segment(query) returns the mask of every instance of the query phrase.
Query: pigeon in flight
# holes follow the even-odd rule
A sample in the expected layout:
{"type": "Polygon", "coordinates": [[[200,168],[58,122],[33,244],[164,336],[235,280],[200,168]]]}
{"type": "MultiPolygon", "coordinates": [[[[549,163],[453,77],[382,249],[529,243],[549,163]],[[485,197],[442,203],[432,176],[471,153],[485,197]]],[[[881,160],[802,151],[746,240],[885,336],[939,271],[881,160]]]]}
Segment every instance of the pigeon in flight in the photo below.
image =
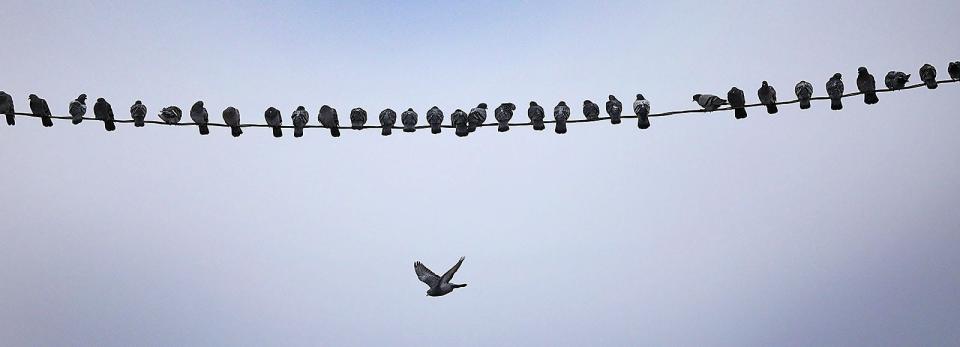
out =
{"type": "Polygon", "coordinates": [[[175,106],[168,106],[170,107],[163,108],[158,116],[162,120],[167,124],[178,124],[182,117],[182,111],[179,107],[175,106]]]}
{"type": "Polygon", "coordinates": [[[706,94],[694,94],[693,97],[693,101],[698,103],[704,110],[708,111],[712,111],[716,110],[727,103],[727,100],[722,99],[716,95],[706,94]]]}
{"type": "Polygon", "coordinates": [[[237,137],[241,136],[243,132],[240,126],[240,114],[237,108],[231,106],[226,108],[222,113],[222,116],[225,123],[231,127],[231,133],[233,137],[237,137]]]}
{"type": "Polygon", "coordinates": [[[465,257],[461,257],[457,263],[445,273],[441,276],[438,276],[419,261],[414,262],[414,266],[415,272],[419,280],[423,282],[429,286],[429,290],[426,292],[427,296],[432,296],[436,297],[445,295],[453,291],[453,289],[465,287],[468,285],[466,284],[456,284],[450,283],[454,275],[460,267],[465,257]]]}
{"type": "Polygon", "coordinates": [[[309,113],[304,106],[298,106],[296,110],[292,114],[291,118],[294,126],[294,137],[298,138],[303,136],[303,132],[304,126],[308,123],[309,119],[309,113]]]}
{"type": "Polygon", "coordinates": [[[761,87],[758,91],[758,95],[760,100],[762,104],[766,105],[769,114],[776,114],[778,111],[776,103],[777,102],[776,91],[773,87],[769,85],[767,81],[763,81],[761,87]]]}
{"type": "Polygon", "coordinates": [[[960,80],[960,61],[955,61],[957,62],[950,62],[948,66],[948,73],[952,80],[960,80]]]}
{"type": "Polygon", "coordinates": [[[415,127],[417,123],[418,119],[417,120],[418,115],[412,108],[408,108],[408,110],[404,111],[401,115],[401,122],[403,126],[403,132],[415,132],[416,128],[415,127]]]}
{"type": "Polygon", "coordinates": [[[829,96],[831,100],[831,110],[843,110],[842,99],[844,89],[844,85],[841,79],[842,75],[839,73],[835,73],[828,81],[826,84],[826,89],[829,96]]]}
{"type": "Polygon", "coordinates": [[[858,89],[864,96],[864,103],[870,105],[879,103],[879,100],[876,91],[876,81],[874,76],[868,72],[867,67],[859,67],[858,70],[857,85],[858,89]]]}
{"type": "Polygon", "coordinates": [[[87,98],[87,94],[81,94],[74,101],[70,102],[69,107],[69,112],[72,118],[72,124],[76,125],[82,123],[83,117],[86,113],[87,109],[85,102],[87,98]]]}
{"type": "Polygon", "coordinates": [[[468,131],[473,132],[480,126],[484,123],[487,117],[487,107],[488,107],[486,103],[481,103],[475,108],[471,109],[468,115],[468,131]]]}
{"type": "Polygon", "coordinates": [[[336,109],[333,108],[327,105],[323,105],[319,111],[318,117],[321,124],[322,125],[329,128],[332,136],[335,137],[339,137],[340,135],[338,118],[336,109]]]}
{"type": "Polygon", "coordinates": [[[367,121],[367,112],[363,109],[358,107],[351,110],[350,116],[351,124],[351,128],[355,130],[361,130],[367,121]]]}
{"type": "Polygon", "coordinates": [[[885,84],[888,89],[894,90],[898,90],[903,88],[909,80],[911,75],[903,72],[895,71],[890,71],[885,77],[885,84]]]}
{"type": "Polygon", "coordinates": [[[746,103],[744,93],[743,91],[736,87],[732,87],[730,91],[727,94],[730,106],[734,108],[735,114],[735,119],[742,119],[747,117],[747,113],[744,107],[746,103]]]}
{"type": "Polygon", "coordinates": [[[11,126],[15,125],[15,110],[13,101],[12,96],[0,90],[0,114],[5,114],[7,123],[10,127],[11,126]]]}
{"type": "Polygon", "coordinates": [[[281,112],[277,109],[273,107],[269,107],[269,108],[265,110],[264,116],[266,124],[272,127],[272,131],[275,138],[279,138],[282,137],[282,128],[281,130],[282,122],[282,116],[281,112]]]}
{"type": "Polygon", "coordinates": [[[208,111],[205,109],[203,101],[197,101],[191,108],[190,113],[190,117],[198,126],[200,135],[209,135],[208,122],[209,122],[208,111]]]}
{"type": "Polygon", "coordinates": [[[427,111],[426,118],[431,128],[431,133],[436,134],[441,133],[441,127],[444,119],[444,115],[441,109],[436,106],[434,106],[427,111]]]}
{"type": "Polygon", "coordinates": [[[935,89],[939,86],[936,79],[937,73],[935,67],[929,64],[925,64],[919,69],[919,74],[921,79],[926,85],[928,89],[935,89]]]}
{"type": "Polygon", "coordinates": [[[28,97],[31,110],[31,112],[35,115],[41,116],[43,127],[52,127],[53,125],[52,119],[50,118],[51,114],[49,107],[46,101],[34,94],[30,94],[28,97]]]}
{"type": "Polygon", "coordinates": [[[809,109],[811,106],[811,99],[813,95],[814,89],[813,85],[806,81],[800,81],[795,87],[795,93],[798,97],[799,103],[801,109],[809,109]]]}
{"type": "Polygon", "coordinates": [[[134,121],[135,127],[143,127],[145,118],[148,111],[146,106],[138,99],[130,108],[131,117],[134,121]]]}
{"type": "Polygon", "coordinates": [[[394,110],[388,108],[384,110],[379,114],[379,118],[382,130],[382,135],[385,136],[391,135],[393,127],[396,123],[397,116],[394,110]]]}
{"type": "Polygon", "coordinates": [[[565,134],[567,131],[566,123],[569,118],[570,114],[570,109],[564,101],[560,101],[554,110],[554,116],[556,121],[555,132],[558,134],[565,134]]]}
{"type": "Polygon", "coordinates": [[[469,133],[468,119],[469,117],[467,113],[457,108],[451,115],[451,120],[452,124],[455,128],[455,134],[459,137],[466,137],[469,133]]]}
{"type": "Polygon", "coordinates": [[[544,113],[544,109],[540,106],[534,101],[531,101],[529,105],[528,112],[528,117],[533,125],[534,130],[540,131],[545,129],[544,120],[545,115],[544,113]]]}
{"type": "Polygon", "coordinates": [[[621,124],[622,103],[613,95],[609,95],[606,104],[606,111],[610,118],[612,124],[621,124]]]}
{"type": "Polygon", "coordinates": [[[115,119],[113,111],[111,105],[103,98],[98,98],[94,106],[94,114],[96,119],[104,121],[105,130],[110,131],[114,131],[115,129],[114,119],[115,119]]]}
{"type": "Polygon", "coordinates": [[[591,101],[586,99],[583,103],[583,114],[587,120],[598,120],[600,113],[599,106],[591,101]]]}
{"type": "Polygon", "coordinates": [[[498,132],[505,132],[509,130],[509,126],[508,122],[512,119],[513,113],[516,108],[515,104],[511,103],[504,103],[495,109],[495,118],[498,122],[498,132]]]}
{"type": "Polygon", "coordinates": [[[650,107],[651,109],[650,102],[641,94],[637,94],[636,99],[633,104],[634,113],[638,116],[638,127],[641,129],[648,129],[651,125],[649,119],[650,107]]]}

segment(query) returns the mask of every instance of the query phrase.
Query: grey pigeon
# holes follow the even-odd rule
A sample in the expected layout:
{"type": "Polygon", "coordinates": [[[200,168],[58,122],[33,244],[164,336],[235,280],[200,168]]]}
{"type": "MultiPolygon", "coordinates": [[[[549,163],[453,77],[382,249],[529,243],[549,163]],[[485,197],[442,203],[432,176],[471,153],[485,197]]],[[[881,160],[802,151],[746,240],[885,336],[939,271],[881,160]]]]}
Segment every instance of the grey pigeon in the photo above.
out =
{"type": "Polygon", "coordinates": [[[427,111],[426,116],[427,121],[431,128],[431,133],[436,134],[441,133],[441,127],[444,119],[444,115],[441,109],[436,106],[434,106],[427,111]]]}
{"type": "Polygon", "coordinates": [[[46,127],[52,127],[53,125],[52,119],[50,118],[51,114],[49,107],[46,101],[34,94],[31,94],[28,96],[31,112],[33,114],[41,117],[43,126],[46,127]]]}
{"type": "Polygon", "coordinates": [[[929,64],[924,64],[919,71],[920,79],[924,82],[928,89],[935,89],[938,87],[938,83],[936,79],[937,75],[937,72],[935,67],[929,64]]]}
{"type": "Polygon", "coordinates": [[[203,101],[197,101],[191,108],[190,113],[190,117],[194,123],[198,125],[200,135],[208,135],[209,133],[208,125],[209,121],[208,111],[205,109],[203,101]]]}
{"type": "Polygon", "coordinates": [[[333,108],[327,105],[323,105],[319,111],[318,117],[322,126],[330,128],[331,136],[336,137],[340,137],[339,123],[336,109],[333,108]]]}
{"type": "Polygon", "coordinates": [[[732,87],[729,92],[728,90],[727,96],[729,103],[734,109],[735,115],[735,119],[742,119],[747,117],[747,113],[744,107],[746,103],[744,93],[743,91],[736,87],[732,87]]]}
{"type": "Polygon", "coordinates": [[[700,105],[704,110],[708,111],[712,111],[716,110],[727,103],[727,101],[715,95],[707,94],[695,94],[692,99],[700,105]]]}
{"type": "Polygon", "coordinates": [[[146,106],[139,100],[136,100],[134,104],[130,107],[130,111],[131,117],[134,121],[135,127],[143,127],[145,122],[146,115],[148,111],[146,106]]]}
{"type": "Polygon", "coordinates": [[[842,81],[842,75],[839,73],[835,73],[828,81],[826,84],[826,88],[828,95],[831,100],[831,110],[843,110],[842,99],[844,91],[844,85],[842,81]]]}
{"type": "Polygon", "coordinates": [[[544,120],[545,115],[544,113],[544,109],[540,106],[534,101],[529,102],[528,117],[533,125],[534,130],[540,131],[545,129],[544,120]]]}
{"type": "Polygon", "coordinates": [[[909,79],[911,75],[902,72],[896,71],[890,71],[885,77],[885,84],[888,89],[894,90],[898,90],[904,88],[909,79]]]}
{"type": "Polygon", "coordinates": [[[80,94],[76,100],[70,102],[69,107],[69,112],[72,118],[72,124],[76,125],[82,123],[83,117],[86,113],[87,109],[85,102],[87,98],[87,94],[80,94]]]}
{"type": "Polygon", "coordinates": [[[404,111],[401,115],[401,122],[403,126],[403,132],[415,132],[416,128],[415,127],[418,121],[418,115],[412,108],[408,108],[408,110],[404,111]]]}
{"type": "Polygon", "coordinates": [[[159,118],[167,124],[175,124],[179,123],[182,117],[182,111],[179,107],[173,106],[168,106],[170,107],[163,108],[158,116],[159,118]]]}
{"type": "Polygon", "coordinates": [[[309,121],[309,113],[304,106],[298,106],[296,110],[292,114],[291,118],[294,126],[294,137],[298,138],[303,136],[303,130],[306,125],[309,121]]]}
{"type": "Polygon", "coordinates": [[[960,61],[955,61],[957,62],[950,62],[948,65],[948,73],[952,80],[960,80],[960,61]]]}
{"type": "Polygon", "coordinates": [[[441,276],[438,276],[419,261],[414,262],[414,266],[415,272],[419,280],[430,286],[427,292],[426,291],[427,296],[431,296],[436,297],[445,295],[453,291],[453,289],[465,287],[468,285],[466,284],[456,284],[450,283],[454,275],[458,271],[465,257],[461,257],[457,263],[445,273],[441,276]]]}
{"type": "Polygon", "coordinates": [[[276,107],[270,107],[265,110],[264,117],[267,125],[271,126],[273,135],[276,139],[282,137],[282,114],[276,107]]]}
{"type": "Polygon", "coordinates": [[[487,117],[487,103],[481,103],[475,108],[471,109],[468,115],[468,131],[473,132],[484,123],[487,117]]]}
{"type": "Polygon", "coordinates": [[[858,70],[857,85],[859,92],[863,93],[864,97],[864,103],[870,105],[880,102],[876,92],[876,84],[875,77],[868,72],[867,68],[863,67],[859,67],[858,70]]]}
{"type": "Polygon", "coordinates": [[[391,134],[393,126],[395,126],[397,117],[396,112],[389,108],[384,110],[379,114],[379,118],[382,129],[382,135],[387,136],[391,134]]]}
{"type": "Polygon", "coordinates": [[[363,127],[367,121],[367,112],[363,109],[358,107],[351,110],[350,115],[351,124],[351,128],[355,130],[359,130],[363,128],[363,127]]]}
{"type": "Polygon", "coordinates": [[[643,129],[648,129],[651,125],[649,118],[649,115],[651,107],[650,102],[641,94],[637,94],[636,99],[633,104],[634,113],[638,116],[638,128],[643,129]]]}
{"type": "Polygon", "coordinates": [[[225,123],[231,127],[231,133],[233,137],[237,137],[241,136],[243,132],[240,126],[240,114],[237,108],[231,106],[226,108],[222,113],[222,116],[225,123]]]}
{"type": "Polygon", "coordinates": [[[114,119],[115,119],[113,111],[111,105],[103,98],[98,98],[94,106],[94,114],[96,119],[104,121],[104,126],[106,131],[114,131],[115,129],[114,119]]]}
{"type": "Polygon", "coordinates": [[[554,117],[556,121],[555,132],[558,134],[564,134],[567,132],[567,128],[566,123],[570,116],[570,109],[564,101],[560,101],[554,110],[554,117]]]}
{"type": "Polygon", "coordinates": [[[587,120],[598,120],[600,113],[599,106],[591,101],[586,99],[583,103],[583,114],[587,120]]]}
{"type": "Polygon", "coordinates": [[[516,108],[515,104],[511,103],[504,103],[495,109],[495,118],[498,122],[498,132],[505,132],[509,130],[509,121],[513,118],[513,113],[516,108]]]}
{"type": "Polygon", "coordinates": [[[451,122],[455,129],[455,134],[459,137],[466,137],[469,133],[468,119],[469,117],[467,113],[457,108],[451,115],[451,122]]]}
{"type": "Polygon", "coordinates": [[[812,84],[806,81],[799,81],[795,87],[795,93],[798,98],[800,107],[802,109],[809,109],[811,106],[811,99],[814,92],[814,88],[812,84]]]}
{"type": "Polygon", "coordinates": [[[776,103],[777,102],[776,91],[773,87],[769,85],[767,81],[763,81],[761,87],[758,91],[758,95],[760,100],[762,104],[766,105],[769,114],[776,114],[778,111],[776,103]]]}
{"type": "Polygon", "coordinates": [[[15,110],[13,101],[12,96],[0,90],[0,114],[5,114],[7,123],[10,127],[11,126],[15,125],[15,110]]]}
{"type": "Polygon", "coordinates": [[[621,124],[622,104],[614,95],[609,95],[606,104],[606,111],[610,118],[612,124],[621,124]]]}

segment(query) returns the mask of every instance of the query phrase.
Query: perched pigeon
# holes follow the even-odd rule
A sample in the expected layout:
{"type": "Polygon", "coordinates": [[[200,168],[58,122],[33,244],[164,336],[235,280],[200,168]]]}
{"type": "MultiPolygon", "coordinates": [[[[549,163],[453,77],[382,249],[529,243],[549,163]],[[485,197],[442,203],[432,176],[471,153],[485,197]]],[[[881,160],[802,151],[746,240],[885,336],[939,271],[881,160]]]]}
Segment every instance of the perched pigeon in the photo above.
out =
{"type": "Polygon", "coordinates": [[[926,85],[928,89],[935,89],[938,87],[938,83],[936,79],[937,73],[935,67],[929,64],[925,64],[920,68],[919,73],[921,79],[926,85]]]}
{"type": "Polygon", "coordinates": [[[565,134],[567,131],[566,123],[570,116],[570,109],[564,101],[560,101],[554,110],[554,115],[556,122],[555,132],[558,134],[565,134]]]}
{"type": "Polygon", "coordinates": [[[512,119],[513,113],[516,108],[515,104],[511,103],[504,103],[495,109],[495,117],[498,122],[498,132],[504,132],[509,130],[509,126],[508,122],[512,119]]]}
{"type": "Polygon", "coordinates": [[[198,125],[200,135],[209,135],[208,122],[209,122],[208,111],[205,109],[203,101],[197,101],[192,107],[190,111],[190,117],[194,123],[198,125]]]}
{"type": "Polygon", "coordinates": [[[911,75],[902,72],[894,71],[889,71],[885,78],[885,84],[888,89],[894,90],[898,90],[904,88],[909,79],[911,75]]]}
{"type": "Polygon", "coordinates": [[[468,115],[468,131],[473,132],[480,126],[484,123],[487,117],[487,103],[481,103],[475,108],[471,109],[468,115]]]}
{"type": "Polygon", "coordinates": [[[544,120],[545,115],[544,113],[544,109],[540,106],[534,101],[531,101],[529,105],[528,112],[528,117],[533,125],[534,130],[540,131],[545,129],[544,120]]]}
{"type": "Polygon", "coordinates": [[[801,109],[809,109],[811,106],[811,99],[813,95],[814,89],[813,85],[806,81],[800,81],[795,87],[795,93],[798,97],[799,103],[801,109]]]}
{"type": "Polygon", "coordinates": [[[441,276],[438,276],[420,262],[416,261],[414,264],[414,268],[419,280],[425,283],[431,288],[426,292],[428,296],[432,296],[436,297],[445,295],[453,291],[453,289],[465,287],[468,285],[466,284],[456,284],[450,283],[454,275],[460,267],[465,257],[461,257],[457,263],[445,273],[441,276]]]}
{"type": "Polygon", "coordinates": [[[649,115],[651,107],[650,102],[644,98],[643,94],[637,94],[636,99],[633,104],[634,113],[638,116],[638,127],[641,129],[648,129],[651,125],[649,118],[649,115]]]}
{"type": "Polygon", "coordinates": [[[130,108],[131,117],[134,121],[135,127],[143,127],[145,118],[148,111],[146,106],[138,99],[130,108]]]}
{"type": "Polygon", "coordinates": [[[72,118],[72,124],[76,125],[82,123],[83,117],[86,113],[87,107],[85,103],[87,96],[86,94],[81,94],[74,101],[70,102],[69,107],[69,112],[72,118]]]}
{"type": "Polygon", "coordinates": [[[842,98],[844,91],[844,85],[842,81],[842,75],[839,73],[835,73],[828,81],[826,84],[826,89],[829,96],[831,100],[831,110],[842,110],[843,107],[842,102],[842,98]]]}
{"type": "Polygon", "coordinates": [[[427,111],[426,118],[431,128],[431,133],[436,134],[441,133],[441,127],[444,119],[444,115],[441,109],[436,106],[434,106],[427,111]]]}
{"type": "Polygon", "coordinates": [[[955,61],[957,62],[950,62],[948,66],[948,73],[952,80],[960,80],[960,61],[955,61]]]}
{"type": "Polygon", "coordinates": [[[599,106],[591,101],[586,99],[583,103],[583,114],[587,120],[598,120],[600,113],[599,106]]]}
{"type": "Polygon", "coordinates": [[[776,91],[773,87],[769,85],[767,81],[763,81],[761,87],[758,91],[758,95],[760,100],[762,104],[766,105],[769,114],[776,114],[778,111],[776,103],[777,102],[776,91]]]}
{"type": "Polygon", "coordinates": [[[318,117],[321,124],[322,125],[329,128],[332,136],[335,137],[339,137],[340,135],[338,118],[336,109],[333,108],[327,105],[323,105],[319,111],[318,117]]]}
{"type": "Polygon", "coordinates": [[[364,126],[367,121],[367,112],[363,109],[358,107],[351,110],[350,115],[351,124],[351,128],[355,130],[360,130],[364,126]]]}
{"type": "Polygon", "coordinates": [[[391,135],[393,126],[395,126],[397,118],[396,112],[389,108],[384,110],[379,114],[379,118],[382,129],[382,135],[385,136],[391,135]]]}
{"type": "Polygon", "coordinates": [[[94,114],[96,119],[104,121],[105,130],[110,131],[114,131],[115,129],[114,119],[115,119],[113,111],[111,105],[103,98],[98,98],[94,106],[94,114]]]}
{"type": "Polygon", "coordinates": [[[742,119],[747,117],[747,113],[744,107],[746,103],[744,93],[743,91],[736,87],[732,87],[730,91],[726,94],[730,105],[734,108],[735,114],[735,119],[742,119]]]}
{"type": "Polygon", "coordinates": [[[163,121],[167,124],[175,124],[179,123],[182,117],[182,111],[179,107],[173,106],[168,106],[170,107],[163,108],[158,116],[163,121]]]}
{"type": "Polygon", "coordinates": [[[231,106],[226,108],[222,113],[223,118],[225,123],[231,127],[231,133],[233,137],[237,137],[241,136],[243,132],[240,126],[240,115],[239,110],[231,106]]]}
{"type": "Polygon", "coordinates": [[[272,127],[273,136],[276,138],[282,137],[282,116],[281,112],[277,109],[273,107],[269,107],[269,108],[265,110],[264,116],[266,124],[272,127]]]}
{"type": "Polygon", "coordinates": [[[401,122],[403,126],[403,132],[415,132],[416,128],[415,127],[418,121],[418,115],[412,108],[408,108],[408,110],[404,111],[401,115],[401,122]]]}
{"type": "Polygon", "coordinates": [[[709,111],[713,111],[719,108],[727,103],[727,101],[715,95],[707,94],[694,94],[693,97],[693,101],[698,103],[704,110],[709,111]]]}
{"type": "Polygon", "coordinates": [[[49,117],[52,115],[46,100],[43,99],[34,94],[30,94],[28,97],[31,110],[32,114],[40,116],[44,127],[52,127],[53,125],[52,119],[49,117]]]}
{"type": "Polygon", "coordinates": [[[451,115],[451,120],[452,124],[455,128],[455,134],[459,137],[464,137],[469,134],[468,119],[469,117],[467,113],[457,108],[451,115]]]}
{"type": "Polygon", "coordinates": [[[606,104],[606,111],[610,118],[612,124],[621,124],[622,103],[613,95],[609,95],[606,104]]]}
{"type": "Polygon", "coordinates": [[[876,84],[875,77],[868,72],[867,68],[863,67],[859,67],[858,70],[857,84],[859,92],[863,93],[864,97],[864,103],[870,105],[879,103],[879,100],[876,91],[876,84]]]}
{"type": "Polygon", "coordinates": [[[0,90],[0,114],[5,114],[7,123],[10,127],[11,126],[15,125],[15,110],[13,101],[12,96],[0,90]]]}
{"type": "Polygon", "coordinates": [[[298,106],[296,110],[292,114],[291,118],[294,126],[294,137],[298,138],[303,136],[303,130],[306,125],[309,121],[309,113],[304,106],[298,106]]]}

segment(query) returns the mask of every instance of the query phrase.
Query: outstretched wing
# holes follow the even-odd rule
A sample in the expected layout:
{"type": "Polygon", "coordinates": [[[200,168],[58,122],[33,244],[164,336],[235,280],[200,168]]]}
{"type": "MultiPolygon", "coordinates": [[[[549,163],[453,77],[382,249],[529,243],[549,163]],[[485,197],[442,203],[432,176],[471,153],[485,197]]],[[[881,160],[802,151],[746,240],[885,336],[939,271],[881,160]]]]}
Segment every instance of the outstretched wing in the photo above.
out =
{"type": "Polygon", "coordinates": [[[432,288],[437,287],[440,283],[440,277],[434,273],[419,261],[415,261],[414,268],[419,280],[423,282],[432,288]]]}
{"type": "Polygon", "coordinates": [[[443,283],[449,283],[452,279],[455,273],[457,272],[465,258],[461,257],[457,263],[456,265],[455,265],[451,268],[440,278],[440,282],[443,283]]]}

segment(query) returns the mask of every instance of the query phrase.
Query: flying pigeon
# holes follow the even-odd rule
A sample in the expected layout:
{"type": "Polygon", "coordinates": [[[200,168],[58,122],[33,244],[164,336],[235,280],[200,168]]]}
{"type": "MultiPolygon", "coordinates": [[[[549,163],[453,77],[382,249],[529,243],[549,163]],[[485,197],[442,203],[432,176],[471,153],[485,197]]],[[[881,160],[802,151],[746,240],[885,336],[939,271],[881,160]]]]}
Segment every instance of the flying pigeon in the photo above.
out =
{"type": "Polygon", "coordinates": [[[148,111],[145,105],[138,99],[130,108],[131,117],[134,121],[135,127],[143,127],[145,118],[148,111]]]}
{"type": "Polygon", "coordinates": [[[115,131],[114,114],[111,105],[103,98],[98,98],[94,106],[94,114],[96,119],[104,121],[105,130],[110,131],[115,131]]]}
{"type": "Polygon", "coordinates": [[[162,120],[167,124],[178,124],[182,117],[182,111],[179,107],[175,106],[168,106],[170,107],[163,108],[158,116],[162,120]]]}
{"type": "Polygon", "coordinates": [[[392,128],[396,123],[397,116],[394,110],[388,108],[384,110],[379,114],[379,118],[382,129],[382,136],[389,136],[392,132],[392,128]]]}
{"type": "Polygon", "coordinates": [[[727,100],[722,99],[716,95],[706,94],[694,94],[693,97],[693,101],[698,103],[703,109],[709,111],[713,111],[719,108],[727,103],[727,100]]]}
{"type": "Polygon", "coordinates": [[[508,122],[512,119],[513,113],[516,108],[515,104],[511,103],[504,103],[495,109],[495,117],[498,122],[498,132],[505,132],[509,130],[509,126],[508,122]]]}
{"type": "Polygon", "coordinates": [[[769,85],[767,81],[763,81],[761,87],[758,91],[758,95],[760,100],[762,104],[766,105],[769,114],[776,114],[778,111],[776,103],[777,102],[776,91],[773,87],[769,85]]]}
{"type": "Polygon", "coordinates": [[[842,98],[844,90],[844,85],[842,81],[842,75],[839,73],[835,73],[828,81],[826,84],[826,89],[829,96],[831,100],[831,110],[842,110],[843,107],[842,102],[842,98]]]}
{"type": "Polygon", "coordinates": [[[937,73],[935,67],[929,64],[925,64],[919,69],[919,74],[921,79],[926,85],[928,89],[935,89],[939,86],[936,79],[937,73]]]}
{"type": "Polygon", "coordinates": [[[542,107],[538,105],[535,101],[531,101],[529,105],[528,112],[528,117],[533,125],[533,129],[539,131],[545,129],[544,120],[545,115],[542,107]]]}
{"type": "Polygon", "coordinates": [[[69,112],[72,118],[72,124],[76,125],[81,123],[83,119],[82,117],[86,114],[87,108],[85,103],[87,96],[86,94],[81,94],[74,101],[70,102],[69,107],[69,112]]]}
{"type": "Polygon", "coordinates": [[[610,118],[612,124],[621,124],[622,103],[613,95],[609,95],[606,104],[606,111],[610,118]]]}
{"type": "Polygon", "coordinates": [[[638,116],[638,127],[641,129],[648,129],[651,125],[649,118],[649,115],[651,107],[650,102],[641,94],[637,94],[636,99],[633,104],[634,113],[638,116]]]}
{"type": "Polygon", "coordinates": [[[801,109],[809,109],[811,106],[811,99],[813,95],[814,89],[813,85],[806,81],[799,81],[795,87],[795,93],[798,97],[799,103],[801,109]]]}
{"type": "Polygon", "coordinates": [[[417,120],[418,115],[412,108],[408,108],[408,110],[404,111],[401,115],[401,122],[403,126],[403,132],[415,132],[416,128],[415,127],[417,123],[418,119],[417,120]]]}
{"type": "Polygon", "coordinates": [[[554,110],[554,115],[556,122],[555,132],[558,134],[565,134],[567,131],[566,123],[569,118],[570,114],[570,109],[564,101],[560,101],[554,110]]]}
{"type": "Polygon", "coordinates": [[[876,84],[875,77],[868,72],[867,68],[863,67],[859,67],[858,70],[857,84],[859,92],[863,93],[864,97],[864,103],[870,105],[879,103],[879,100],[876,91],[876,84]]]}
{"type": "Polygon", "coordinates": [[[282,116],[281,112],[277,109],[273,107],[269,107],[269,108],[265,110],[264,116],[266,124],[272,127],[274,137],[278,138],[282,137],[282,128],[281,130],[282,122],[282,116]]]}
{"type": "Polygon", "coordinates": [[[434,106],[427,111],[426,118],[428,122],[431,127],[431,133],[436,134],[441,133],[441,126],[444,119],[444,115],[441,109],[436,106],[434,106]]]}
{"type": "Polygon", "coordinates": [[[487,117],[487,104],[481,103],[475,108],[471,109],[468,115],[468,132],[474,132],[478,126],[482,126],[487,117]]]}
{"type": "Polygon", "coordinates": [[[414,262],[414,268],[419,280],[425,283],[431,288],[426,292],[427,296],[432,296],[436,297],[445,295],[453,291],[453,289],[465,287],[468,285],[466,284],[456,284],[450,283],[454,275],[460,267],[465,257],[461,257],[457,263],[445,273],[441,276],[438,276],[419,261],[414,262]]]}
{"type": "Polygon", "coordinates": [[[742,119],[747,117],[747,113],[745,109],[745,97],[743,91],[736,87],[732,87],[730,91],[726,94],[730,105],[734,108],[735,114],[735,119],[742,119]]]}
{"type": "Polygon", "coordinates": [[[309,121],[309,113],[304,106],[298,106],[296,110],[292,114],[291,118],[294,126],[294,137],[298,138],[303,136],[303,130],[305,126],[309,121]]]}
{"type": "Polygon", "coordinates": [[[0,114],[5,114],[7,123],[10,127],[11,126],[15,125],[15,110],[13,101],[12,96],[0,90],[0,114]]]}
{"type": "Polygon", "coordinates": [[[226,108],[222,113],[222,116],[225,123],[231,127],[231,133],[233,137],[237,137],[241,136],[243,132],[239,125],[240,125],[240,115],[239,111],[235,108],[231,106],[226,108]]]}
{"type": "Polygon", "coordinates": [[[367,121],[367,112],[363,109],[358,107],[351,110],[350,116],[351,124],[351,128],[355,130],[360,130],[364,126],[367,121]]]}
{"type": "Polygon", "coordinates": [[[583,103],[583,114],[587,120],[598,120],[600,113],[599,106],[591,101],[586,99],[583,103]]]}
{"type": "Polygon", "coordinates": [[[333,108],[327,105],[323,105],[319,111],[318,117],[321,124],[322,125],[329,128],[332,136],[335,137],[340,137],[339,123],[336,109],[333,108]]]}
{"type": "Polygon", "coordinates": [[[451,120],[452,124],[456,129],[455,134],[459,137],[464,137],[469,134],[468,121],[469,117],[467,113],[457,108],[451,115],[451,120]]]}
{"type": "Polygon", "coordinates": [[[52,119],[50,118],[51,114],[49,107],[46,101],[34,94],[30,94],[28,97],[31,110],[31,112],[35,115],[41,116],[43,127],[52,127],[53,125],[52,119]]]}
{"type": "MultiPolygon", "coordinates": [[[[203,101],[197,101],[191,108],[190,113],[190,117],[198,126],[200,135],[209,135],[208,122],[209,122],[208,111],[205,109],[203,101]]],[[[179,121],[179,118],[176,120],[179,121]]]]}
{"type": "Polygon", "coordinates": [[[885,78],[885,84],[888,89],[894,90],[898,90],[903,88],[909,80],[911,75],[902,72],[894,71],[889,71],[885,78]]]}
{"type": "Polygon", "coordinates": [[[948,73],[952,80],[960,80],[960,61],[955,61],[957,62],[950,62],[948,66],[948,73]]]}

